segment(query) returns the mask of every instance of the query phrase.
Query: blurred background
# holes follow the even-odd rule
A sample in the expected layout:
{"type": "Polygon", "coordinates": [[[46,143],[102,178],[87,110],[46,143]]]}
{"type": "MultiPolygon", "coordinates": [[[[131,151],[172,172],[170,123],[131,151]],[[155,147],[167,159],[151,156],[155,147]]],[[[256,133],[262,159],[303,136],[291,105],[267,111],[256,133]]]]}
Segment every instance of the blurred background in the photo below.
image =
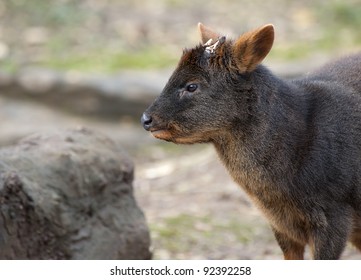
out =
{"type": "Polygon", "coordinates": [[[200,21],[228,35],[236,36],[247,30],[269,23],[275,24],[277,34],[275,47],[270,55],[272,59],[284,60],[305,58],[319,53],[323,55],[344,52],[354,49],[360,43],[361,7],[359,0],[302,0],[298,1],[282,0],[265,1],[201,0],[196,1],[166,0],[49,0],[2,0],[0,6],[0,56],[3,70],[14,71],[26,65],[39,65],[61,70],[76,70],[90,72],[113,73],[123,69],[151,69],[173,66],[183,47],[194,45],[198,40],[196,24],[200,21]]]}
{"type": "MultiPolygon", "coordinates": [[[[172,0],[0,0],[0,146],[12,145],[22,137],[36,131],[52,131],[64,128],[84,126],[108,135],[123,146],[133,158],[136,168],[134,185],[136,197],[147,218],[152,237],[154,259],[266,259],[281,258],[281,253],[265,220],[249,202],[244,194],[231,180],[219,162],[212,148],[205,145],[179,146],[154,140],[140,127],[139,119],[142,112],[160,92],[185,47],[191,47],[198,43],[197,23],[201,22],[231,37],[268,23],[274,23],[276,31],[275,45],[265,63],[269,68],[281,76],[292,77],[310,71],[330,59],[361,50],[361,0],[282,0],[264,1],[226,0],[222,1],[208,0],[186,1],[172,0]]],[[[359,254],[349,247],[343,258],[359,258],[359,254]]]]}

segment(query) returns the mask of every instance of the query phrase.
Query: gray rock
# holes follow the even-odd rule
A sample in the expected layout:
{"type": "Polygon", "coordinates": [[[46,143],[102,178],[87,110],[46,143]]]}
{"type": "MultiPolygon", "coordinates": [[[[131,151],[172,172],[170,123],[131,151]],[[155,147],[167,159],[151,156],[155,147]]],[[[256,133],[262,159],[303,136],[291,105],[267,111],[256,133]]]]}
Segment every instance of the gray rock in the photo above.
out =
{"type": "Polygon", "coordinates": [[[65,131],[53,134],[40,134],[31,136],[21,141],[18,145],[0,150],[0,259],[147,259],[151,258],[149,232],[142,212],[138,207],[133,196],[132,182],[133,178],[133,164],[125,153],[113,142],[105,137],[84,129],[65,131]]]}
{"type": "Polygon", "coordinates": [[[31,94],[35,94],[35,95],[48,93],[52,91],[60,85],[61,81],[61,75],[54,71],[46,69],[36,68],[23,68],[17,75],[17,81],[21,88],[22,88],[27,92],[31,94]]]}
{"type": "Polygon", "coordinates": [[[1,72],[0,70],[0,88],[5,88],[12,85],[13,84],[15,79],[11,74],[5,72],[1,72]]]}
{"type": "Polygon", "coordinates": [[[14,99],[29,100],[42,103],[54,108],[84,116],[94,116],[112,120],[121,118],[125,116],[131,117],[138,120],[146,107],[155,99],[162,89],[169,76],[169,71],[154,72],[134,71],[124,71],[120,73],[109,76],[86,74],[70,71],[66,72],[62,72],[36,67],[26,67],[11,75],[0,72],[0,95],[14,99]]]}

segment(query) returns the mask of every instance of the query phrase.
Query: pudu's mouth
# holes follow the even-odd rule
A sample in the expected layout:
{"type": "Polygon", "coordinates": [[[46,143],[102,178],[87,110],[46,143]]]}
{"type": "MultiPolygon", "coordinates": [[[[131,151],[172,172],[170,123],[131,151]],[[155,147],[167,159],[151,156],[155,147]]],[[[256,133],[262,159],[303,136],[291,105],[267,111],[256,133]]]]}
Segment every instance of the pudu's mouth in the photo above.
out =
{"type": "Polygon", "coordinates": [[[169,130],[167,129],[155,129],[150,131],[152,135],[156,138],[167,141],[170,141],[172,137],[172,136],[169,130]]]}

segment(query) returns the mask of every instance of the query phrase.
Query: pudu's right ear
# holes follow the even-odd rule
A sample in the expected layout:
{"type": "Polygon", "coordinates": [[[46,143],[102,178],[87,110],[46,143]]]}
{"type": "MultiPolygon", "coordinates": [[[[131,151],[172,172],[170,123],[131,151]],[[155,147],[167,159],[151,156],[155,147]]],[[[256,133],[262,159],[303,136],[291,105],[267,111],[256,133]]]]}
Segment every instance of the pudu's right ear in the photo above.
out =
{"type": "Polygon", "coordinates": [[[221,35],[214,31],[208,27],[207,27],[201,23],[198,23],[198,30],[200,34],[202,43],[203,45],[207,43],[211,39],[213,40],[209,43],[214,44],[221,36],[221,35]]]}

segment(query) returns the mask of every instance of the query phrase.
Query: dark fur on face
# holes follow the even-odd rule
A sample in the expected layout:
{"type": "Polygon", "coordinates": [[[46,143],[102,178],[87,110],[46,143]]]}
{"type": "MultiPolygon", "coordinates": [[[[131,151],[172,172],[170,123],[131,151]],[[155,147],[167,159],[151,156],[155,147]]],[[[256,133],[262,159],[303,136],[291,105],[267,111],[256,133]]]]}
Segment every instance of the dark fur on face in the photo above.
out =
{"type": "Polygon", "coordinates": [[[251,104],[256,98],[252,92],[249,73],[241,73],[237,67],[232,51],[233,41],[226,41],[219,45],[213,54],[206,53],[206,46],[201,45],[189,50],[185,50],[174,73],[170,78],[161,95],[151,107],[147,110],[147,114],[151,114],[154,122],[151,131],[155,137],[177,143],[190,143],[210,142],[215,137],[219,136],[219,131],[231,126],[240,116],[240,108],[243,107],[245,122],[252,115],[248,115],[251,104]],[[188,92],[186,87],[191,84],[196,84],[197,88],[195,92],[188,92]],[[237,91],[231,97],[230,93],[236,83],[237,91]],[[231,112],[237,112],[234,116],[231,112]]]}

